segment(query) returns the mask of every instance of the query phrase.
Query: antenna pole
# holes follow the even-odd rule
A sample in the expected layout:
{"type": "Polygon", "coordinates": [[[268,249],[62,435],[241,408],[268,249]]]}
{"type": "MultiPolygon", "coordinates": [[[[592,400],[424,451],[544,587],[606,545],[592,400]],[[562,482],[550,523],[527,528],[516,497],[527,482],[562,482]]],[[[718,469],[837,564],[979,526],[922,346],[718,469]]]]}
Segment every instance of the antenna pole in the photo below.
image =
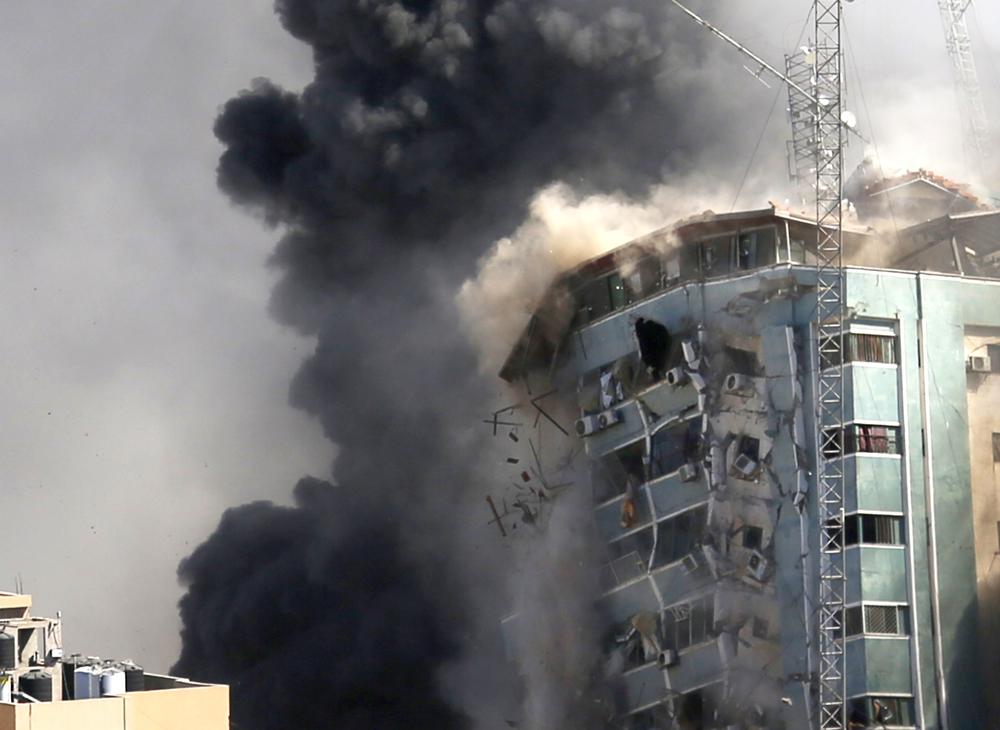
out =
{"type": "Polygon", "coordinates": [[[815,394],[817,435],[815,461],[816,465],[820,538],[820,564],[818,641],[819,663],[819,730],[846,730],[844,646],[844,603],[846,586],[844,564],[844,494],[843,351],[844,283],[842,251],[842,202],[843,168],[841,34],[842,0],[814,0],[816,54],[815,155],[817,246],[817,287],[816,326],[817,348],[815,394]]]}
{"type": "Polygon", "coordinates": [[[988,119],[977,72],[965,15],[972,0],[937,0],[945,34],[945,42],[952,64],[953,75],[959,99],[964,144],[967,152],[976,163],[982,165],[991,155],[992,142],[988,119]]]}

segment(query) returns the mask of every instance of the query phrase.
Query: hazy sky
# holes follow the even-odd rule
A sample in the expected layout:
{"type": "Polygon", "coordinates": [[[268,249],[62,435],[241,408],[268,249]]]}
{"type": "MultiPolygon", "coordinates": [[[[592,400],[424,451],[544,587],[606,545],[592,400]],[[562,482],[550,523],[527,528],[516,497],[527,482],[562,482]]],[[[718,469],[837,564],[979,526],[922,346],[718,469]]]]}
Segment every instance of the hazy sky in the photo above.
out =
{"type": "MultiPolygon", "coordinates": [[[[177,657],[176,565],[213,527],[226,506],[258,497],[285,501],[294,482],[305,472],[326,476],[334,452],[315,424],[286,405],[287,383],[311,344],[268,320],[266,308],[272,277],[263,265],[277,234],[228,204],[215,187],[214,170],[220,148],[210,132],[218,107],[258,75],[297,90],[312,76],[307,51],[279,27],[268,0],[165,1],[138,0],[44,1],[0,6],[0,328],[5,333],[0,384],[0,495],[3,530],[0,588],[11,589],[19,573],[40,614],[63,610],[67,650],[135,658],[163,670],[177,657]]],[[[936,166],[956,175],[960,153],[949,73],[935,4],[930,0],[901,4],[859,0],[846,6],[851,41],[880,152],[892,162],[936,166]]],[[[772,14],[757,0],[700,3],[701,10],[776,64],[795,41],[808,3],[778,2],[772,14]]],[[[998,111],[1000,9],[983,6],[974,29],[991,109],[998,111]]],[[[780,177],[786,128],[783,96],[779,100],[750,180],[780,177]]],[[[776,89],[759,88],[756,105],[738,123],[759,133],[776,89]]],[[[753,88],[758,83],[747,76],[732,81],[753,88]]],[[[864,126],[869,114],[854,101],[864,126]]]]}

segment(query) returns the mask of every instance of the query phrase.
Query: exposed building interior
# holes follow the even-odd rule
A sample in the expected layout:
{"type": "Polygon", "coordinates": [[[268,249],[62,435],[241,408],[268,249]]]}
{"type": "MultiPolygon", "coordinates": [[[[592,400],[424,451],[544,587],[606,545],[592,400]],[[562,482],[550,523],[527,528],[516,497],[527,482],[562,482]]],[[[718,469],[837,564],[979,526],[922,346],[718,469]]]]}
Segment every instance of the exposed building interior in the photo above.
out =
{"type": "MultiPolygon", "coordinates": [[[[993,405],[1000,362],[1000,283],[995,266],[1000,244],[1000,213],[951,181],[922,170],[892,179],[874,178],[863,168],[852,178],[850,206],[843,223],[844,311],[842,357],[816,356],[816,224],[806,216],[773,208],[684,219],[561,274],[549,289],[501,371],[502,378],[535,392],[545,382],[577,413],[576,436],[583,441],[592,479],[594,518],[605,554],[597,603],[606,626],[601,655],[615,698],[613,726],[624,728],[802,728],[814,722],[819,693],[817,631],[821,544],[831,539],[843,553],[846,591],[838,630],[846,668],[846,709],[849,727],[982,728],[996,674],[996,642],[1000,525],[995,476],[1000,428],[993,405]],[[817,425],[816,372],[833,368],[844,376],[843,428],[833,432],[817,425]],[[844,524],[821,524],[816,485],[816,455],[844,474],[844,524]]],[[[516,616],[504,628],[517,632],[516,616]]]]}

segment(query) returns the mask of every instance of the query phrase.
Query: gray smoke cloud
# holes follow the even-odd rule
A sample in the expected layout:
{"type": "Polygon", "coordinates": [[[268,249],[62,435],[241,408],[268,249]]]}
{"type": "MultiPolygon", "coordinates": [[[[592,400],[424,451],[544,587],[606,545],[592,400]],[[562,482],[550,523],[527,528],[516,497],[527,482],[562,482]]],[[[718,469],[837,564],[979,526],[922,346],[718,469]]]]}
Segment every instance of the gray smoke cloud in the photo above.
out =
{"type": "MultiPolygon", "coordinates": [[[[286,30],[312,48],[316,77],[299,94],[262,79],[224,105],[214,129],[225,148],[218,167],[218,185],[232,200],[257,212],[282,234],[271,260],[280,277],[270,303],[277,319],[318,341],[291,384],[292,403],[318,418],[340,450],[329,483],[300,482],[293,508],[259,503],[229,510],[215,533],[182,564],[184,646],[176,672],[233,684],[234,717],[242,728],[279,728],[292,715],[298,727],[458,727],[502,721],[517,693],[496,640],[497,605],[506,605],[504,554],[486,531],[482,497],[496,477],[496,456],[478,423],[494,402],[454,296],[493,241],[516,230],[537,190],[561,180],[579,195],[607,193],[641,198],[664,177],[715,174],[737,181],[734,152],[748,150],[766,116],[755,83],[733,84],[742,63],[660,2],[481,0],[278,0],[275,8],[286,30]],[[412,634],[390,608],[400,602],[416,607],[412,634]],[[296,679],[309,682],[309,705],[288,688],[296,679]],[[762,116],[759,122],[736,124],[750,108],[762,116]],[[261,556],[228,568],[235,555],[261,556]],[[246,633],[267,638],[246,648],[246,633]],[[268,596],[289,598],[268,606],[268,596]]],[[[534,726],[563,720],[594,727],[601,719],[572,706],[592,680],[589,651],[564,645],[561,659],[582,659],[581,670],[561,681],[542,671],[540,692],[526,707],[534,726]]],[[[588,583],[574,572],[560,597],[565,615],[587,620],[588,583]]],[[[572,543],[569,527],[556,521],[555,533],[574,554],[586,555],[588,545],[572,543]]],[[[539,585],[540,573],[520,586],[544,597],[561,584],[539,585]]],[[[761,152],[761,168],[773,177],[778,144],[761,152]]],[[[748,176],[756,191],[763,171],[748,176]]]]}

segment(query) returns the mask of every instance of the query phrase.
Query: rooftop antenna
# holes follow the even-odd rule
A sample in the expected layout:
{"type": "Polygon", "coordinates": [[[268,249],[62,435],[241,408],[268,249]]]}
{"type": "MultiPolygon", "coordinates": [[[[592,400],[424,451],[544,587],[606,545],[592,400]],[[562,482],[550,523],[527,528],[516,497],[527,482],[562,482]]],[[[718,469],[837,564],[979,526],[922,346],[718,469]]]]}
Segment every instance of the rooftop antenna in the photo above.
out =
{"type": "Polygon", "coordinates": [[[973,0],[937,0],[945,35],[945,43],[952,65],[953,76],[957,91],[962,128],[963,143],[967,154],[981,167],[985,166],[992,154],[992,143],[989,122],[977,73],[971,42],[965,15],[973,0]]]}

